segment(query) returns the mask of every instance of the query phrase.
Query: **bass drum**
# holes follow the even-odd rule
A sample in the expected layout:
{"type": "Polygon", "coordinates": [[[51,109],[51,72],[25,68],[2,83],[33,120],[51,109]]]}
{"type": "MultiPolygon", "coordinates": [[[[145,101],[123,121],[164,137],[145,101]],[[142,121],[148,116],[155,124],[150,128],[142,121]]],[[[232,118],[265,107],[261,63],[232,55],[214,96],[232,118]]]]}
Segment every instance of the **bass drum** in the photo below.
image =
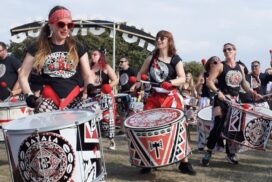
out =
{"type": "Polygon", "coordinates": [[[152,168],[153,167],[159,167],[166,166],[171,164],[176,163],[185,158],[190,152],[190,147],[188,143],[186,132],[186,124],[184,114],[181,110],[177,109],[167,108],[159,108],[157,109],[151,109],[136,113],[125,120],[125,126],[127,133],[130,159],[130,163],[135,166],[152,168]]]}
{"type": "Polygon", "coordinates": [[[103,179],[105,174],[105,168],[103,160],[103,154],[100,145],[100,138],[96,126],[95,115],[93,112],[85,111],[78,111],[68,110],[66,111],[55,111],[48,113],[42,113],[14,120],[3,126],[5,141],[10,164],[12,171],[12,177],[13,181],[35,181],[39,182],[50,181],[56,181],[60,182],[69,181],[84,181],[88,182],[97,180],[98,181],[103,179]]]}

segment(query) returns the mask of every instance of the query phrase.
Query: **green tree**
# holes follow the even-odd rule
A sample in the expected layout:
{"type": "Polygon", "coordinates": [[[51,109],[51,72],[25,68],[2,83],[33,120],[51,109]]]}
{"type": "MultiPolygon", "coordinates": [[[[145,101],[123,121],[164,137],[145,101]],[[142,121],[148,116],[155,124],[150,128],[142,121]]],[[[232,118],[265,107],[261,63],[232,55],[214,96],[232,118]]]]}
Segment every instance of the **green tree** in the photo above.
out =
{"type": "Polygon", "coordinates": [[[190,72],[191,72],[193,76],[195,81],[196,81],[196,79],[200,74],[204,72],[204,68],[202,64],[198,62],[194,61],[188,61],[190,62],[186,62],[185,61],[184,66],[185,73],[190,72]]]}

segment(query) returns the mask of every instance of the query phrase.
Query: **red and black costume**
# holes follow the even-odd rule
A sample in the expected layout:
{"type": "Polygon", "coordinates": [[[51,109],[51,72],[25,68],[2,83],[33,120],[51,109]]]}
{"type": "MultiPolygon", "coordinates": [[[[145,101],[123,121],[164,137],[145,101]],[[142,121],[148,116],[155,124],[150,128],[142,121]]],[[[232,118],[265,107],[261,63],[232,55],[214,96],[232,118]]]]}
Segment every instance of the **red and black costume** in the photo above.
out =
{"type": "MultiPolygon", "coordinates": [[[[150,94],[146,100],[144,107],[144,110],[155,108],[171,107],[181,109],[183,109],[182,98],[177,89],[174,89],[170,91],[159,87],[152,87],[151,93],[150,94]]],[[[161,84],[161,83],[166,81],[166,82],[177,78],[176,67],[177,64],[182,60],[178,55],[174,55],[171,59],[170,63],[166,63],[153,56],[149,68],[149,72],[150,80],[151,82],[161,84]]]]}
{"type": "MultiPolygon", "coordinates": [[[[69,59],[68,52],[68,47],[66,44],[60,45],[56,45],[50,42],[51,53],[47,56],[46,56],[43,67],[41,69],[40,75],[43,81],[43,87],[41,92],[42,98],[42,102],[35,108],[36,112],[44,112],[61,109],[69,108],[79,108],[82,106],[81,99],[79,96],[80,92],[81,80],[82,80],[81,75],[79,71],[79,62],[76,66],[74,61],[69,59]]],[[[84,46],[79,43],[76,43],[77,52],[79,59],[86,53],[84,46]]],[[[27,52],[34,57],[37,52],[37,45],[33,44],[28,48],[27,52]]]]}

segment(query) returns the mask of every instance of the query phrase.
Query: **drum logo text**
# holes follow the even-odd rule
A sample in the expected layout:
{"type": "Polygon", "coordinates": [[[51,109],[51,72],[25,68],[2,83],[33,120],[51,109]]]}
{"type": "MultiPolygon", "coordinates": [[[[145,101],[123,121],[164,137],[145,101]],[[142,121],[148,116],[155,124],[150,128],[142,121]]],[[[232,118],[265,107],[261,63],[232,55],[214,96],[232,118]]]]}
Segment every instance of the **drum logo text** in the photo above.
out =
{"type": "Polygon", "coordinates": [[[60,135],[55,133],[49,132],[44,132],[33,135],[25,139],[22,143],[19,149],[18,158],[20,175],[25,182],[31,181],[61,181],[67,181],[71,178],[75,165],[75,157],[73,149],[67,140],[60,135]]]}

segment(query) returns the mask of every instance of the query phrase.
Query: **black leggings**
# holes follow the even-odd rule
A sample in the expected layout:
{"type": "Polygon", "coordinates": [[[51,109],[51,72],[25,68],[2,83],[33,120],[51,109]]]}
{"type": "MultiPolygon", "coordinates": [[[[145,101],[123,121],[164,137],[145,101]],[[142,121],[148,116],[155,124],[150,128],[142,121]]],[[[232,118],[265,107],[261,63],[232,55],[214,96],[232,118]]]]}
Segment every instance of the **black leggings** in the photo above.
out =
{"type": "MultiPolygon", "coordinates": [[[[212,129],[210,132],[207,143],[207,146],[209,150],[213,150],[217,142],[220,141],[221,135],[222,130],[223,132],[224,125],[226,118],[226,117],[228,110],[228,105],[224,102],[220,101],[216,96],[214,102],[214,107],[220,106],[222,112],[222,116],[215,116],[214,120],[214,124],[212,129]]],[[[228,145],[228,140],[226,143],[226,153],[229,154],[230,154],[229,148],[228,145]]]]}

